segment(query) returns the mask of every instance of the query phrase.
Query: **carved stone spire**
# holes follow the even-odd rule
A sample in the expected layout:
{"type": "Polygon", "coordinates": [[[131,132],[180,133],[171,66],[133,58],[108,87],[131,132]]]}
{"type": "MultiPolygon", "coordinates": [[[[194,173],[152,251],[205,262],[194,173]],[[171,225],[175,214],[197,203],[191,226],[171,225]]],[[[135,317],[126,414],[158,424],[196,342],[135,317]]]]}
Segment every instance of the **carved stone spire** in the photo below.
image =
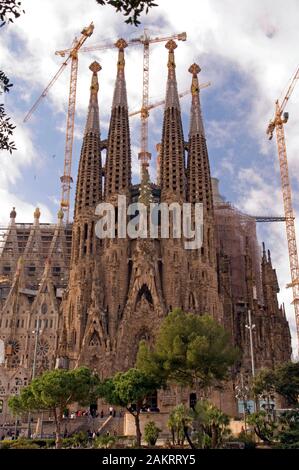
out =
{"type": "Polygon", "coordinates": [[[178,47],[175,41],[171,39],[167,42],[165,46],[169,50],[168,59],[168,77],[166,95],[165,105],[165,109],[173,107],[180,110],[180,106],[178,94],[176,77],[175,70],[176,66],[175,63],[174,50],[178,47]]]}
{"type": "Polygon", "coordinates": [[[93,72],[90,90],[90,99],[89,103],[88,114],[86,124],[84,135],[92,131],[94,134],[99,134],[100,130],[99,116],[98,95],[99,86],[98,81],[98,76],[97,74],[102,68],[98,62],[94,61],[88,68],[93,72]]]}
{"type": "Polygon", "coordinates": [[[89,209],[93,211],[96,206],[102,199],[102,172],[101,163],[100,140],[99,114],[98,99],[98,91],[99,89],[97,73],[101,70],[101,66],[97,62],[93,62],[89,67],[92,72],[89,106],[80,159],[78,174],[75,207],[75,221],[82,214],[86,215],[86,210],[89,209]]]}
{"type": "Polygon", "coordinates": [[[205,135],[202,117],[201,110],[199,94],[199,90],[198,73],[202,70],[195,62],[190,66],[189,71],[192,75],[191,93],[192,97],[191,115],[190,126],[189,137],[194,135],[199,134],[205,137],[205,135]]]}
{"type": "Polygon", "coordinates": [[[125,77],[125,72],[124,74],[125,66],[124,50],[127,46],[127,42],[123,39],[119,39],[115,44],[119,51],[118,53],[117,72],[117,77],[115,86],[113,99],[112,108],[119,106],[128,107],[127,102],[127,97],[125,77]]]}
{"type": "Polygon", "coordinates": [[[115,45],[119,50],[118,54],[117,73],[112,108],[108,138],[108,145],[106,162],[105,183],[105,200],[111,200],[119,194],[129,194],[129,190],[131,183],[131,159],[130,136],[127,97],[125,77],[124,68],[125,70],[124,50],[127,45],[124,39],[119,39],[115,45]]]}
{"type": "Polygon", "coordinates": [[[168,57],[168,74],[163,125],[161,152],[161,169],[160,173],[161,181],[161,201],[185,201],[185,173],[184,150],[184,141],[179,100],[176,81],[175,68],[174,51],[177,46],[173,39],[166,43],[165,47],[169,50],[168,57]]]}
{"type": "Polygon", "coordinates": [[[197,76],[200,71],[200,67],[195,63],[188,69],[192,76],[191,92],[192,94],[191,115],[189,135],[189,151],[187,169],[187,184],[188,202],[199,202],[203,203],[205,211],[212,212],[213,207],[212,194],[212,188],[210,172],[209,160],[200,105],[198,77],[197,76]]]}

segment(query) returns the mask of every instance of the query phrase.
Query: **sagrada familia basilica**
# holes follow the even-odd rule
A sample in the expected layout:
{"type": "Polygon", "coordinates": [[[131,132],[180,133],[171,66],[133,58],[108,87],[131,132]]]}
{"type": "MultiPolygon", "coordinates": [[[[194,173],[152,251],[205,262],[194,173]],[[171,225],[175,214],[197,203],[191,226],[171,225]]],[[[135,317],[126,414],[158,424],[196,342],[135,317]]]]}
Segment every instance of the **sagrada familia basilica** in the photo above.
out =
{"type": "MultiPolygon", "coordinates": [[[[175,52],[176,44],[172,39],[166,45],[168,52],[168,72],[162,134],[158,157],[157,180],[151,182],[147,168],[143,168],[140,184],[132,184],[130,131],[125,74],[125,40],[119,40],[116,78],[107,142],[105,165],[102,161],[103,146],[101,138],[98,100],[100,64],[93,62],[90,67],[91,73],[90,99],[78,170],[73,224],[65,224],[60,210],[55,224],[40,223],[40,210],[35,209],[33,223],[18,223],[16,209],[11,210],[9,227],[3,238],[0,255],[0,398],[7,413],[7,399],[31,380],[34,357],[37,374],[56,367],[72,368],[82,364],[97,370],[102,378],[134,366],[139,342],[142,338],[152,344],[162,319],[175,307],[200,315],[208,313],[224,326],[230,334],[232,343],[240,348],[242,356],[228,386],[222,408],[233,415],[238,414],[234,389],[238,372],[251,373],[251,362],[248,324],[248,309],[254,322],[253,339],[255,368],[272,367],[291,358],[291,337],[284,309],[276,300],[279,289],[275,270],[272,265],[270,252],[258,246],[255,219],[239,211],[219,195],[217,179],[211,178],[207,146],[201,109],[198,76],[200,69],[197,64],[190,65],[191,105],[188,140],[184,136],[176,78],[175,52]],[[203,203],[203,245],[198,249],[186,250],[182,240],[173,237],[134,239],[126,238],[99,239],[94,231],[98,219],[94,209],[101,202],[108,202],[116,207],[119,195],[126,196],[128,202],[203,203]]],[[[167,410],[176,403],[175,390],[169,389],[158,393],[158,408],[167,410]]],[[[179,398],[189,402],[190,389],[179,398]]]]}

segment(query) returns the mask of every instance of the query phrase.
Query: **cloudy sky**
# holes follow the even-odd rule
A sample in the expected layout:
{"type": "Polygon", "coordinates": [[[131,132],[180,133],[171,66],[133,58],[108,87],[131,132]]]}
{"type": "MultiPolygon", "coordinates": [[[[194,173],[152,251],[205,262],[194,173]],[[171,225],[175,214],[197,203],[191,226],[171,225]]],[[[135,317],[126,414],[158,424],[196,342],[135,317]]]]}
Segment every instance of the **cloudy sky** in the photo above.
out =
{"type": "MultiPolygon", "coordinates": [[[[159,5],[143,18],[140,28],[124,24],[123,16],[110,7],[99,7],[94,0],[22,0],[26,13],[13,24],[1,29],[0,56],[0,69],[4,69],[14,85],[6,100],[7,111],[17,125],[14,137],[18,150],[11,156],[5,152],[1,155],[0,178],[0,225],[7,224],[11,207],[16,205],[18,222],[30,222],[36,205],[42,209],[41,221],[55,221],[60,195],[60,177],[63,171],[65,127],[69,80],[69,69],[65,70],[27,124],[22,123],[24,116],[57,70],[63,60],[54,54],[57,49],[67,48],[84,27],[93,21],[95,26],[94,34],[85,45],[113,43],[118,37],[131,38],[141,36],[145,26],[154,37],[187,31],[187,42],[179,42],[176,52],[177,75],[180,92],[190,87],[189,65],[195,61],[202,67],[201,82],[211,81],[212,85],[202,91],[202,102],[212,173],[220,179],[220,189],[225,198],[247,213],[254,215],[283,215],[278,161],[275,140],[268,142],[265,131],[274,110],[274,102],[285,89],[299,62],[298,48],[299,38],[299,3],[295,0],[242,0],[156,0],[159,5]]],[[[80,54],[77,95],[73,173],[75,179],[88,101],[90,76],[89,65],[95,59],[101,63],[99,100],[100,104],[102,138],[106,138],[116,70],[116,51],[112,49],[80,54]]],[[[290,279],[284,223],[261,224],[258,228],[260,241],[265,240],[272,253],[281,288],[280,301],[285,302],[295,344],[294,312],[291,304],[291,292],[285,288],[290,279]]],[[[289,164],[295,210],[299,214],[299,132],[299,87],[295,89],[287,109],[290,115],[286,130],[289,164]]],[[[126,71],[129,105],[131,110],[140,109],[142,86],[142,48],[137,46],[126,49],[126,71]]],[[[152,102],[163,99],[165,92],[167,53],[163,43],[151,46],[150,73],[150,96],[152,102]]],[[[151,173],[155,179],[155,146],[161,139],[162,108],[156,108],[150,115],[150,146],[153,154],[151,173]]],[[[138,181],[139,120],[135,117],[131,121],[134,179],[138,181]]],[[[188,133],[190,95],[181,100],[186,140],[188,133]]]]}

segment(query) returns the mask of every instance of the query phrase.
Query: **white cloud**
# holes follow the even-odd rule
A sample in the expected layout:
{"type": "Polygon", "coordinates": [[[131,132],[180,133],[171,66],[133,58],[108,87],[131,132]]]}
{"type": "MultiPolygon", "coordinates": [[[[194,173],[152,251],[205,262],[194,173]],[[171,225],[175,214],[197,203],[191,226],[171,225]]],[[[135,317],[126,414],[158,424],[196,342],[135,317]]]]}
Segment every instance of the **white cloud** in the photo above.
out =
{"type": "MultiPolygon", "coordinates": [[[[182,0],[160,0],[159,6],[151,10],[145,21],[150,30],[157,30],[157,25],[162,25],[160,34],[187,31],[188,39],[186,43],[180,43],[176,51],[177,74],[179,91],[190,87],[190,75],[186,70],[195,61],[204,66],[200,77],[202,81],[212,80],[212,86],[208,93],[222,92],[222,102],[235,107],[236,117],[245,133],[256,140],[261,153],[265,159],[262,168],[250,168],[251,162],[241,161],[239,157],[226,150],[223,161],[218,164],[229,175],[234,175],[241,191],[237,202],[241,208],[251,213],[282,213],[281,195],[275,142],[269,143],[265,134],[266,126],[274,111],[274,102],[288,81],[298,62],[297,44],[299,39],[298,19],[299,5],[296,0],[288,0],[287,4],[276,0],[244,0],[240,2],[233,0],[188,0],[182,9],[182,0]],[[236,91],[229,81],[230,70],[237,70],[246,77],[244,87],[236,91]],[[243,115],[244,101],[249,99],[250,103],[243,115]]],[[[124,25],[122,16],[109,7],[100,8],[94,0],[76,0],[65,2],[58,0],[24,0],[25,14],[1,34],[6,35],[6,44],[0,43],[0,55],[15,83],[15,88],[23,108],[28,109],[58,69],[61,59],[54,55],[54,50],[70,46],[74,36],[93,19],[96,31],[86,44],[110,42],[120,36],[129,37],[142,35],[142,30],[124,25]],[[14,49],[15,37],[19,42],[14,49]]],[[[22,185],[21,177],[24,166],[38,162],[39,154],[33,139],[34,131],[40,126],[47,126],[47,110],[58,116],[58,132],[64,131],[69,83],[69,70],[65,70],[46,98],[48,105],[42,103],[29,124],[24,127],[20,122],[15,137],[19,150],[13,157],[4,156],[0,169],[0,184],[2,189],[1,216],[7,200],[9,208],[15,201],[13,197],[15,184],[22,185]]],[[[84,119],[88,103],[90,75],[88,67],[92,60],[97,59],[101,64],[99,97],[102,135],[106,136],[116,70],[116,50],[103,50],[88,54],[80,54],[77,96],[77,117],[84,119]]],[[[299,143],[298,120],[299,89],[296,89],[288,106],[290,120],[286,127],[287,143],[290,173],[294,181],[294,201],[298,204],[299,163],[298,154],[299,143]]],[[[282,296],[290,296],[283,287],[289,280],[287,252],[283,225],[272,224],[262,232],[267,235],[282,287],[282,296]]],[[[129,103],[131,110],[140,108],[142,79],[142,48],[127,48],[126,55],[126,71],[129,103]]],[[[151,47],[150,96],[158,100],[164,96],[165,89],[167,53],[162,43],[151,47]]],[[[234,143],[236,123],[228,122],[221,126],[216,122],[209,122],[208,141],[225,145],[234,143]]],[[[139,173],[136,158],[138,152],[139,130],[138,124],[131,121],[134,160],[133,171],[139,173]]],[[[151,122],[153,145],[160,139],[158,114],[161,109],[151,113],[151,122]]],[[[186,98],[182,103],[183,110],[188,112],[190,100],[186,98]]],[[[287,307],[289,319],[294,316],[288,300],[287,307]]],[[[225,196],[225,181],[221,181],[221,186],[225,196]]],[[[76,126],[76,137],[80,137],[80,129],[76,126]]],[[[15,114],[15,109],[11,107],[11,114],[15,114]]],[[[28,212],[34,205],[28,204],[28,212]]]]}

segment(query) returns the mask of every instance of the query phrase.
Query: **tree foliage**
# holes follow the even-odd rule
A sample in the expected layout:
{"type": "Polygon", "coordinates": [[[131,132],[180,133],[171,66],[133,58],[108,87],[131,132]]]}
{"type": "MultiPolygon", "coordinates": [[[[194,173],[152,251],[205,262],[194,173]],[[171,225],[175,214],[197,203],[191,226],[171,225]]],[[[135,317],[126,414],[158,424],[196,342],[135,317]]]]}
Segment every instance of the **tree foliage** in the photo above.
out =
{"type": "Polygon", "coordinates": [[[98,4],[102,6],[105,5],[110,5],[115,8],[117,12],[121,12],[125,17],[129,17],[124,21],[128,24],[132,24],[136,26],[140,24],[139,18],[143,11],[147,14],[150,8],[158,5],[151,0],[96,0],[98,4]]]}
{"type": "Polygon", "coordinates": [[[192,423],[192,419],[190,415],[190,411],[182,404],[178,404],[171,412],[167,424],[168,427],[171,432],[173,445],[183,446],[186,436],[188,436],[188,429],[192,423]]]}
{"type": "Polygon", "coordinates": [[[195,385],[203,390],[227,378],[230,366],[234,364],[238,356],[238,351],[232,347],[227,333],[224,328],[208,315],[201,316],[189,313],[183,313],[180,309],[176,309],[165,318],[158,333],[154,348],[151,351],[145,342],[140,343],[137,359],[137,367],[147,373],[160,378],[161,383],[168,381],[179,383],[183,385],[195,385]]]}
{"type": "Polygon", "coordinates": [[[161,431],[154,421],[150,421],[145,425],[144,432],[144,438],[148,445],[153,446],[155,445],[161,431]]]}
{"type": "MultiPolygon", "coordinates": [[[[11,122],[11,118],[6,115],[4,107],[4,103],[0,101],[0,150],[7,150],[11,154],[13,150],[16,150],[15,143],[12,141],[10,139],[13,134],[15,127],[11,122]]],[[[14,0],[0,0],[0,22],[1,20],[0,28],[9,23],[13,23],[24,11],[21,6],[21,2],[14,0]]],[[[10,89],[13,85],[9,83],[9,79],[3,71],[0,71],[0,98],[3,93],[8,93],[10,89]]]]}
{"type": "Polygon", "coordinates": [[[109,404],[126,408],[134,417],[135,421],[136,431],[137,446],[141,446],[141,437],[140,422],[139,418],[141,410],[146,401],[147,396],[157,390],[160,386],[159,380],[151,375],[143,372],[135,368],[134,368],[124,372],[119,372],[114,376],[105,380],[100,386],[97,394],[106,400],[109,404]]]}
{"type": "MultiPolygon", "coordinates": [[[[10,118],[6,115],[4,107],[4,103],[0,102],[0,150],[8,150],[11,154],[13,150],[16,150],[15,143],[9,139],[12,136],[15,126],[11,123],[10,118]]],[[[9,79],[3,71],[0,71],[0,101],[3,94],[8,93],[13,85],[9,79]]]]}
{"type": "Polygon", "coordinates": [[[36,378],[26,387],[22,388],[20,394],[9,398],[9,406],[13,413],[17,415],[30,411],[35,412],[43,410],[53,412],[55,418],[56,430],[56,444],[59,448],[61,441],[61,436],[60,427],[64,408],[76,402],[89,404],[95,400],[97,388],[99,385],[99,378],[86,367],[81,367],[70,371],[59,369],[48,371],[36,378]]]}
{"type": "Polygon", "coordinates": [[[248,424],[252,426],[256,435],[264,442],[269,444],[273,441],[278,425],[269,415],[266,411],[262,410],[248,415],[247,420],[248,424]]]}
{"type": "Polygon", "coordinates": [[[278,366],[274,370],[268,369],[262,369],[256,376],[253,383],[253,389],[255,394],[260,394],[264,392],[275,392],[284,397],[290,406],[298,406],[299,388],[299,362],[294,363],[292,362],[287,362],[278,366]]]}
{"type": "Polygon", "coordinates": [[[193,419],[193,425],[198,446],[201,448],[220,448],[224,439],[230,432],[228,428],[229,424],[229,417],[208,400],[202,400],[197,402],[195,408],[190,412],[193,419]]]}
{"type": "Polygon", "coordinates": [[[0,27],[4,26],[7,23],[13,23],[15,18],[16,20],[21,14],[26,12],[22,10],[22,6],[20,1],[12,0],[1,0],[0,3],[0,19],[2,23],[0,27]]]}

